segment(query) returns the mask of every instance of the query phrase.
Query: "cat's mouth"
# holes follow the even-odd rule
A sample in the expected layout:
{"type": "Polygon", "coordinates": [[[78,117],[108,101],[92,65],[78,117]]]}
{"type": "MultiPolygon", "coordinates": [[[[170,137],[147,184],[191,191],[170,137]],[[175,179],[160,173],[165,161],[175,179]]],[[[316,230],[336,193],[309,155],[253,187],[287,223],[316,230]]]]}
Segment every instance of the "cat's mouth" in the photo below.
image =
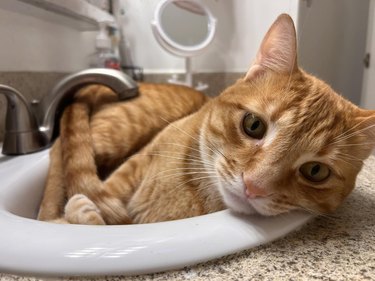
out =
{"type": "Polygon", "coordinates": [[[268,189],[263,186],[256,185],[251,182],[245,180],[245,179],[242,175],[243,192],[242,196],[246,201],[249,206],[258,214],[265,216],[275,215],[275,211],[270,211],[269,205],[272,204],[274,192],[269,191],[268,189]]]}
{"type": "Polygon", "coordinates": [[[272,216],[291,211],[291,210],[296,209],[296,206],[293,206],[285,201],[283,202],[279,202],[278,197],[275,193],[268,190],[263,187],[262,188],[254,189],[247,184],[243,180],[243,193],[242,197],[245,199],[248,204],[254,211],[254,212],[263,216],[272,216]]]}
{"type": "Polygon", "coordinates": [[[250,187],[249,189],[249,184],[246,184],[242,176],[240,176],[236,181],[231,184],[225,184],[221,185],[221,193],[226,206],[233,210],[240,213],[251,214],[269,215],[269,212],[265,211],[269,208],[266,207],[272,202],[271,198],[273,194],[269,192],[259,191],[260,190],[255,191],[250,187]]]}

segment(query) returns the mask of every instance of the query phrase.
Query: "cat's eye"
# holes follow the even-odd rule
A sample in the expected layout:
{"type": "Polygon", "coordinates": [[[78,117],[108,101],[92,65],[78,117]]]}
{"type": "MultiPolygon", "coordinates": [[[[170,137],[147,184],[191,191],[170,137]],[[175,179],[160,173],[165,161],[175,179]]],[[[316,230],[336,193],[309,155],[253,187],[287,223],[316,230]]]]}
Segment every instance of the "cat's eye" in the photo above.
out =
{"type": "Polygon", "coordinates": [[[322,163],[318,162],[308,162],[304,164],[299,169],[302,175],[308,180],[316,183],[321,182],[325,180],[330,176],[331,172],[328,166],[322,163]]]}
{"type": "Polygon", "coordinates": [[[264,122],[260,118],[253,114],[249,113],[247,114],[246,114],[243,120],[242,124],[244,132],[249,136],[256,139],[262,139],[264,136],[266,132],[266,126],[264,122]]]}

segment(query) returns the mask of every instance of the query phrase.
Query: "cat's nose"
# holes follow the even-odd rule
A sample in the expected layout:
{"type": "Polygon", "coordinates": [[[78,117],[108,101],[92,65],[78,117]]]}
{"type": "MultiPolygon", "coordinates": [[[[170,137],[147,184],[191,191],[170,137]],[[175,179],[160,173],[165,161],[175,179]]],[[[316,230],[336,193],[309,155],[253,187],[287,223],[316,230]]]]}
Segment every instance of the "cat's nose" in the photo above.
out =
{"type": "Polygon", "coordinates": [[[253,199],[259,197],[266,197],[270,195],[270,192],[268,191],[264,188],[260,187],[256,184],[253,181],[249,176],[244,175],[243,178],[246,189],[245,190],[246,196],[253,199]]]}

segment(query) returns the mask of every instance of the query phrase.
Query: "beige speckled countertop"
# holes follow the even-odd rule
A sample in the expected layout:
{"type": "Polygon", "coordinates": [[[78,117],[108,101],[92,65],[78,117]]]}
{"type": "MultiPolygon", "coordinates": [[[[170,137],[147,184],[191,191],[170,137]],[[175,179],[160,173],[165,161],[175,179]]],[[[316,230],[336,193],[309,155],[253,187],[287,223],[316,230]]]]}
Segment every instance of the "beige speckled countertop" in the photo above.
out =
{"type": "MultiPolygon", "coordinates": [[[[127,277],[69,278],[61,280],[109,280],[113,281],[124,280],[269,280],[375,280],[375,156],[371,156],[365,163],[365,166],[358,178],[356,189],[339,209],[332,216],[316,218],[299,230],[278,241],[251,249],[213,261],[180,270],[143,276],[127,277]]],[[[0,279],[7,281],[34,281],[43,279],[10,275],[0,273],[0,279]]],[[[55,278],[47,280],[60,280],[55,278]]]]}

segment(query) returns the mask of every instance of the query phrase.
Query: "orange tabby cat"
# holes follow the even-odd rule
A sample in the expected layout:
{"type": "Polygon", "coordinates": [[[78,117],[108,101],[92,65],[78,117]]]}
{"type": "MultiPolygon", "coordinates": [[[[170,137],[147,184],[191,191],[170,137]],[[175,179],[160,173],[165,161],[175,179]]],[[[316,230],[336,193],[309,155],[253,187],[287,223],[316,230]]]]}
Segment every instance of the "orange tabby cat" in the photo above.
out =
{"type": "MultiPolygon", "coordinates": [[[[149,106],[145,113],[133,115],[127,113],[123,126],[141,126],[138,131],[132,131],[127,135],[116,135],[119,118],[112,116],[112,120],[106,121],[103,109],[91,102],[89,97],[81,97],[63,113],[60,141],[55,144],[51,154],[52,166],[47,187],[40,214],[40,219],[50,220],[62,217],[69,223],[96,224],[144,223],[177,219],[205,214],[228,208],[238,212],[249,214],[275,215],[295,209],[304,209],[314,213],[322,213],[334,211],[354,187],[356,176],[375,145],[375,111],[362,110],[335,93],[328,85],[300,69],[297,64],[295,27],[289,15],[281,15],[271,27],[264,39],[254,62],[245,76],[223,92],[220,96],[205,103],[198,111],[172,123],[166,112],[154,114],[149,106]],[[104,181],[99,178],[95,161],[104,163],[113,159],[123,159],[115,154],[124,156],[137,151],[146,141],[137,145],[139,138],[150,142],[119,165],[104,181]],[[98,136],[108,134],[108,129],[113,138],[124,139],[124,148],[119,140],[114,147],[103,147],[98,136]],[[171,123],[150,141],[163,123],[171,123]],[[91,123],[89,119],[90,108],[94,110],[91,123]]],[[[164,101],[171,111],[180,98],[164,101]]],[[[128,102],[128,107],[138,107],[137,100],[128,102]]]]}

